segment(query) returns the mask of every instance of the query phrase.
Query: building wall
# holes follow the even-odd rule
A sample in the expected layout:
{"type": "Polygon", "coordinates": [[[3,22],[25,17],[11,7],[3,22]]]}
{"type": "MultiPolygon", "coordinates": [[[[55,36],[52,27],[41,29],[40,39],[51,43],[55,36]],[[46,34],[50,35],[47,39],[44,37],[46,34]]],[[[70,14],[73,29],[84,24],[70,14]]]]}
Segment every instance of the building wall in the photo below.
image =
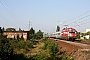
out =
{"type": "Polygon", "coordinates": [[[90,30],[90,29],[86,29],[86,32],[89,32],[90,30]]]}
{"type": "Polygon", "coordinates": [[[26,41],[28,38],[28,34],[29,36],[28,32],[22,32],[24,31],[21,32],[17,31],[19,32],[15,31],[17,32],[13,31],[11,32],[8,31],[3,33],[5,35],[7,35],[7,38],[13,38],[17,39],[17,35],[18,35],[20,39],[22,35],[24,39],[26,41]]]}

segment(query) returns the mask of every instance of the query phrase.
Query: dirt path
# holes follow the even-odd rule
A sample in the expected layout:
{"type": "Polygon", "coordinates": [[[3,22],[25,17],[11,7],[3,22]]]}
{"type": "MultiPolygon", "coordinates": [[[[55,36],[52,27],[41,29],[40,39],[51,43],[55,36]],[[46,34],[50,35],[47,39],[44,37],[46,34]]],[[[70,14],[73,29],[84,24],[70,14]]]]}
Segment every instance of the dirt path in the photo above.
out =
{"type": "Polygon", "coordinates": [[[57,41],[57,42],[59,46],[59,49],[60,47],[62,51],[66,51],[67,54],[74,57],[75,60],[90,60],[90,45],[82,44],[77,43],[73,42],[61,41],[63,40],[59,41],[61,40],[57,41]]]}

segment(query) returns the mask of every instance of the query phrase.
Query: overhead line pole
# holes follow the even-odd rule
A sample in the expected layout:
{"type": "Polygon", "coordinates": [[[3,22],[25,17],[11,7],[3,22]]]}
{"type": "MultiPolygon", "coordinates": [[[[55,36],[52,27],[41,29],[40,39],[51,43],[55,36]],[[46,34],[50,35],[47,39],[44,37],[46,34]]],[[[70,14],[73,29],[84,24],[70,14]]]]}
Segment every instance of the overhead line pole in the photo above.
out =
{"type": "Polygon", "coordinates": [[[29,22],[29,31],[30,29],[30,20],[29,22]]]}

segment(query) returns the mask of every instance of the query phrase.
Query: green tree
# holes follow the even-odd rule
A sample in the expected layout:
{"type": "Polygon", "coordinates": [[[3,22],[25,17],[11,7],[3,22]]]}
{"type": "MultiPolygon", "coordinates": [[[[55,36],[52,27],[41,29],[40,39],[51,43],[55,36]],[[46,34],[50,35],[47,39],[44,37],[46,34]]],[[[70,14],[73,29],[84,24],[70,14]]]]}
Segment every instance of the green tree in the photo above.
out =
{"type": "Polygon", "coordinates": [[[5,28],[3,26],[2,31],[5,31],[5,28]]]}
{"type": "Polygon", "coordinates": [[[58,25],[56,31],[56,32],[60,31],[60,27],[58,25]]]}
{"type": "Polygon", "coordinates": [[[16,31],[16,29],[14,28],[7,28],[6,31],[16,31]]]}
{"type": "Polygon", "coordinates": [[[10,42],[9,44],[9,40],[5,37],[7,36],[0,35],[0,60],[10,60],[13,55],[13,47],[12,49],[10,42]]]}
{"type": "Polygon", "coordinates": [[[0,26],[0,35],[2,35],[3,31],[0,26]]]}
{"type": "Polygon", "coordinates": [[[44,49],[49,49],[52,54],[50,54],[54,56],[59,50],[58,51],[58,46],[56,42],[55,44],[55,42],[50,40],[46,40],[44,45],[44,49]]]}
{"type": "Polygon", "coordinates": [[[22,31],[20,27],[19,30],[20,31],[22,31]]]}
{"type": "Polygon", "coordinates": [[[35,30],[32,28],[31,28],[29,33],[31,34],[35,34],[35,30]]]}
{"type": "Polygon", "coordinates": [[[80,39],[80,32],[77,32],[77,38],[80,39]]]}
{"type": "Polygon", "coordinates": [[[43,37],[43,33],[40,29],[36,34],[37,39],[41,39],[43,37]]]}
{"type": "Polygon", "coordinates": [[[86,33],[81,33],[81,35],[82,37],[86,35],[86,33]]]}
{"type": "Polygon", "coordinates": [[[30,39],[34,39],[35,37],[35,31],[32,27],[29,32],[29,37],[30,39]]]}
{"type": "Polygon", "coordinates": [[[90,31],[86,33],[86,35],[90,35],[90,31]]]}

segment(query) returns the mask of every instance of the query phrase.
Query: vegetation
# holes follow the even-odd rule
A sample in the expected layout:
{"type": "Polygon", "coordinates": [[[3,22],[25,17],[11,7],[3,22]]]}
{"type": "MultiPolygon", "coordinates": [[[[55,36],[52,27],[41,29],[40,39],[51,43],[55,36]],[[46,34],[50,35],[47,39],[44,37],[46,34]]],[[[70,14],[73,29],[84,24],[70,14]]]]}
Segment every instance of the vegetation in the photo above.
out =
{"type": "Polygon", "coordinates": [[[86,33],[81,33],[82,36],[89,35],[90,35],[90,31],[86,33]]]}
{"type": "Polygon", "coordinates": [[[11,46],[15,49],[19,49],[17,50],[23,49],[27,50],[28,48],[32,48],[33,47],[33,43],[29,41],[25,41],[21,40],[20,41],[16,40],[10,40],[10,42],[11,46]]]}
{"type": "Polygon", "coordinates": [[[40,39],[43,38],[43,33],[40,29],[36,34],[36,39],[40,39]]]}
{"type": "Polygon", "coordinates": [[[60,27],[58,25],[56,31],[56,32],[60,31],[60,27]]]}
{"type": "Polygon", "coordinates": [[[90,31],[86,33],[83,33],[77,32],[77,38],[80,38],[80,33],[82,38],[83,37],[87,35],[90,35],[90,31]]]}
{"type": "Polygon", "coordinates": [[[27,57],[25,53],[29,51],[31,51],[29,50],[33,47],[33,43],[29,41],[26,41],[26,42],[22,40],[21,41],[15,40],[10,40],[5,37],[7,36],[0,36],[1,37],[0,40],[0,60],[15,60],[13,59],[20,60],[21,59],[22,60],[27,59],[27,57]],[[16,59],[16,58],[17,58],[18,59],[16,59]]]}
{"type": "Polygon", "coordinates": [[[57,43],[56,43],[53,41],[46,39],[42,39],[42,41],[44,44],[43,50],[45,50],[39,53],[41,54],[38,54],[31,59],[34,60],[73,60],[73,58],[69,56],[66,56],[64,53],[64,52],[59,51],[57,43]]]}
{"type": "Polygon", "coordinates": [[[77,32],[77,39],[80,39],[80,32],[77,32]]]}
{"type": "Polygon", "coordinates": [[[7,36],[0,35],[0,60],[7,60],[11,59],[11,58],[13,55],[13,47],[12,49],[10,42],[9,44],[9,40],[5,37],[7,36]]]}
{"type": "Polygon", "coordinates": [[[52,56],[57,55],[55,54],[59,51],[58,46],[54,41],[48,40],[44,42],[45,44],[44,43],[44,48],[45,50],[49,49],[51,53],[51,55],[54,55],[52,56]]]}
{"type": "Polygon", "coordinates": [[[28,52],[30,55],[30,49],[34,50],[33,49],[33,43],[29,41],[23,42],[25,41],[20,40],[22,41],[14,40],[7,40],[3,38],[3,42],[4,40],[3,44],[1,41],[2,41],[0,37],[0,59],[3,60],[9,60],[7,59],[12,60],[12,59],[15,60],[51,60],[49,59],[56,60],[72,60],[72,58],[71,57],[67,57],[64,55],[63,54],[63,53],[56,54],[59,52],[58,46],[54,41],[46,40],[48,39],[45,40],[44,38],[43,44],[44,42],[44,47],[42,48],[38,48],[43,50],[39,51],[41,52],[32,57],[28,56],[27,55],[28,52]],[[8,58],[5,58],[6,57],[8,58]]]}
{"type": "Polygon", "coordinates": [[[2,35],[3,31],[0,26],[0,35],[2,35]]]}
{"type": "Polygon", "coordinates": [[[42,40],[39,40],[39,43],[38,43],[37,42],[36,47],[34,47],[34,43],[30,41],[24,41],[21,39],[22,40],[17,40],[20,38],[16,39],[8,39],[7,36],[3,36],[2,32],[3,34],[3,30],[1,28],[0,30],[0,60],[52,60],[50,59],[55,60],[73,60],[73,58],[72,57],[68,57],[63,53],[65,52],[61,52],[58,48],[58,44],[55,42],[51,40],[46,39],[48,38],[43,38],[43,39],[40,38],[42,38],[43,33],[40,29],[37,33],[31,33],[33,36],[34,34],[36,35],[31,37],[33,38],[36,38],[37,36],[37,39],[40,39],[42,40]],[[38,53],[34,55],[34,56],[30,54],[34,52],[30,51],[35,49],[34,48],[36,48],[39,50],[39,51],[35,53],[38,53]],[[38,44],[41,43],[45,44],[41,47],[43,48],[40,47],[38,49],[37,46],[38,45],[40,45],[38,44]]]}
{"type": "Polygon", "coordinates": [[[29,33],[30,35],[30,39],[37,39],[38,40],[42,38],[43,36],[43,32],[40,30],[35,33],[35,30],[32,28],[31,28],[29,33]]]}
{"type": "Polygon", "coordinates": [[[14,28],[7,28],[6,31],[16,31],[16,29],[14,28]]]}

